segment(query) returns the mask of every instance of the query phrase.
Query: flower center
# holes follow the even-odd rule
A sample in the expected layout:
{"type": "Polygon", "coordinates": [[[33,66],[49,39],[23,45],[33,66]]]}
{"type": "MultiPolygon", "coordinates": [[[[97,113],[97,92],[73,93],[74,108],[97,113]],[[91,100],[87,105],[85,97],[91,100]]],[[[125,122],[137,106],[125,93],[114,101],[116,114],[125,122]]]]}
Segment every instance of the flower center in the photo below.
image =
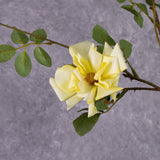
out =
{"type": "Polygon", "coordinates": [[[88,73],[85,79],[90,85],[94,85],[95,82],[99,82],[98,81],[94,79],[95,73],[88,73]]]}

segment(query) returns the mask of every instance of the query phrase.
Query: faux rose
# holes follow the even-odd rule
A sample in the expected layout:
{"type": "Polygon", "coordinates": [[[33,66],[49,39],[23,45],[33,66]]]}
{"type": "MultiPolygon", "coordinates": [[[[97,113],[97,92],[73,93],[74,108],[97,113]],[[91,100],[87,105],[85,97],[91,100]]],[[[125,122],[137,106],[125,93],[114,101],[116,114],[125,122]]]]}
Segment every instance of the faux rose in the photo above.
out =
{"type": "Polygon", "coordinates": [[[74,105],[83,99],[87,102],[89,106],[88,113],[88,117],[90,117],[97,113],[97,110],[95,106],[95,101],[100,99],[109,95],[115,100],[116,98],[116,93],[124,88],[118,87],[118,83],[120,75],[120,73],[124,71],[127,67],[125,60],[118,44],[117,43],[113,49],[106,42],[104,47],[103,54],[100,54],[96,49],[93,43],[86,41],[83,42],[79,43],[69,47],[69,51],[73,59],[73,65],[65,65],[57,69],[55,74],[55,78],[50,78],[49,82],[57,95],[61,101],[66,101],[67,106],[67,110],[71,109],[74,105]]]}

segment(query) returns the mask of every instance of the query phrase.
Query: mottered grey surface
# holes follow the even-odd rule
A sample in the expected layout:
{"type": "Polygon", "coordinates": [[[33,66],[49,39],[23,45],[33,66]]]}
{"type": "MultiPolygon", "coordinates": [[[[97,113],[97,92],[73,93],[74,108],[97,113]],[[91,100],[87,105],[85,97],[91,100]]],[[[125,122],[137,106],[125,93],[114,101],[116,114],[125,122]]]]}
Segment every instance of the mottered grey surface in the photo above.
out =
{"type": "MultiPolygon", "coordinates": [[[[15,55],[9,62],[0,64],[0,160],[159,160],[160,154],[160,93],[156,92],[142,91],[130,92],[108,113],[101,116],[98,122],[91,132],[83,137],[79,137],[75,132],[72,123],[75,118],[79,116],[78,110],[87,106],[86,102],[81,102],[68,112],[66,109],[65,102],[60,102],[58,98],[52,89],[49,84],[49,77],[53,77],[57,67],[72,63],[72,60],[67,49],[56,45],[48,46],[41,46],[49,53],[53,60],[53,64],[50,69],[37,63],[33,55],[34,46],[28,47],[26,52],[30,55],[32,62],[32,70],[29,76],[25,78],[20,77],[15,70],[14,65],[15,55]]],[[[156,40],[153,26],[147,18],[143,15],[144,19],[144,26],[142,30],[133,20],[133,16],[126,11],[120,8],[120,4],[113,0],[30,0],[0,0],[0,22],[14,26],[30,32],[43,27],[47,32],[48,38],[69,45],[88,40],[92,41],[92,28],[97,24],[102,25],[117,42],[121,39],[125,39],[133,43],[133,52],[129,59],[131,63],[142,78],[152,81],[160,85],[160,49],[156,40]]],[[[0,44],[10,44],[15,46],[10,39],[11,29],[0,26],[0,44]]],[[[143,84],[135,82],[131,83],[128,79],[121,77],[119,85],[123,87],[134,86],[144,86],[143,84]]],[[[17,55],[22,50],[18,50],[17,55]]]]}

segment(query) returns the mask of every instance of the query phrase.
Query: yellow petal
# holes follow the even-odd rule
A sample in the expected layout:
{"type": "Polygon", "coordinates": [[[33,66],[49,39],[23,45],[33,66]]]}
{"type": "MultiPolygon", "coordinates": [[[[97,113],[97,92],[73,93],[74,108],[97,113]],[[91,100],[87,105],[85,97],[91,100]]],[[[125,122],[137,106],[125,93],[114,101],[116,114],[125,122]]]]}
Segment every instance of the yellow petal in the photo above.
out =
{"type": "Polygon", "coordinates": [[[126,68],[127,70],[127,66],[124,58],[121,50],[118,44],[119,43],[117,43],[114,48],[111,54],[111,56],[117,56],[118,58],[121,71],[121,72],[125,70],[126,68]]]}
{"type": "Polygon", "coordinates": [[[77,94],[73,96],[66,101],[67,106],[67,110],[69,110],[76,104],[84,98],[82,98],[77,96],[77,94]]]}
{"type": "Polygon", "coordinates": [[[116,92],[112,94],[111,95],[112,98],[115,102],[116,98],[117,93],[116,92]]]}
{"type": "Polygon", "coordinates": [[[74,72],[72,72],[70,79],[70,83],[69,83],[68,87],[69,91],[71,89],[77,89],[79,81],[78,77],[76,76],[74,72]]]}
{"type": "Polygon", "coordinates": [[[92,86],[84,80],[82,82],[81,80],[78,84],[78,88],[79,87],[77,95],[80,97],[82,97],[86,99],[88,96],[88,95],[90,92],[92,88],[92,86]]]}
{"type": "Polygon", "coordinates": [[[82,66],[79,59],[81,58],[78,58],[78,53],[77,55],[73,57],[73,63],[75,64],[81,75],[86,76],[86,73],[84,69],[85,69],[83,65],[82,66]]]}
{"type": "Polygon", "coordinates": [[[86,74],[92,72],[92,68],[90,63],[89,62],[89,61],[82,57],[80,56],[82,55],[78,54],[77,55],[73,57],[73,61],[74,63],[77,67],[82,75],[86,76],[86,74]]]}
{"type": "Polygon", "coordinates": [[[73,72],[78,79],[80,81],[84,80],[85,76],[82,74],[80,72],[78,68],[76,68],[73,72]]]}
{"type": "Polygon", "coordinates": [[[106,96],[110,95],[123,89],[124,88],[118,87],[111,87],[107,89],[106,88],[98,87],[97,91],[96,100],[98,100],[106,96]]]}
{"type": "Polygon", "coordinates": [[[117,87],[118,85],[120,74],[119,74],[115,75],[115,77],[113,79],[113,81],[112,86],[113,86],[117,87]]]}
{"type": "Polygon", "coordinates": [[[106,69],[107,65],[106,63],[102,63],[100,68],[95,74],[94,78],[95,80],[99,80],[101,77],[101,76],[106,69]]]}
{"type": "Polygon", "coordinates": [[[55,74],[55,81],[57,85],[62,91],[67,92],[73,92],[75,89],[75,87],[70,88],[70,83],[73,83],[73,78],[71,82],[72,73],[75,69],[73,66],[69,65],[65,65],[60,68],[58,68],[55,74]]]}
{"type": "Polygon", "coordinates": [[[105,43],[103,53],[103,55],[107,55],[110,56],[112,51],[112,47],[106,42],[105,43]]]}
{"type": "MultiPolygon", "coordinates": [[[[118,84],[120,75],[117,75],[114,79],[113,84],[112,82],[112,86],[117,87],[118,87],[118,84]]],[[[115,102],[116,98],[117,93],[116,92],[112,94],[111,95],[112,98],[115,102]]]]}
{"type": "Polygon", "coordinates": [[[83,41],[85,42],[78,43],[69,47],[69,51],[72,57],[75,57],[73,56],[77,55],[78,52],[83,58],[88,59],[88,54],[91,47],[94,47],[94,44],[88,41],[83,41]]]}
{"type": "Polygon", "coordinates": [[[97,112],[97,110],[95,106],[95,102],[93,102],[89,104],[88,117],[90,117],[96,114],[97,112]]]}
{"type": "Polygon", "coordinates": [[[107,64],[103,67],[106,69],[103,69],[102,77],[105,78],[109,75],[113,74],[117,74],[121,72],[118,59],[117,57],[105,56],[103,56],[103,63],[107,64]]]}
{"type": "Polygon", "coordinates": [[[101,77],[98,82],[98,84],[96,81],[95,85],[103,88],[109,88],[113,85],[113,81],[115,80],[111,79],[103,79],[102,81],[101,77]]]}
{"type": "Polygon", "coordinates": [[[97,88],[95,85],[94,87],[92,87],[88,93],[88,95],[86,99],[87,103],[89,104],[93,102],[94,101],[95,101],[96,94],[97,88]]]}
{"type": "Polygon", "coordinates": [[[57,96],[59,97],[60,101],[63,101],[69,98],[75,94],[75,92],[72,92],[68,93],[70,92],[65,92],[60,89],[57,85],[54,78],[50,78],[49,81],[50,84],[54,90],[57,96]]]}
{"type": "Polygon", "coordinates": [[[89,61],[92,67],[92,72],[94,73],[98,71],[101,65],[102,61],[102,54],[101,54],[94,49],[95,48],[90,48],[89,55],[89,61]]]}

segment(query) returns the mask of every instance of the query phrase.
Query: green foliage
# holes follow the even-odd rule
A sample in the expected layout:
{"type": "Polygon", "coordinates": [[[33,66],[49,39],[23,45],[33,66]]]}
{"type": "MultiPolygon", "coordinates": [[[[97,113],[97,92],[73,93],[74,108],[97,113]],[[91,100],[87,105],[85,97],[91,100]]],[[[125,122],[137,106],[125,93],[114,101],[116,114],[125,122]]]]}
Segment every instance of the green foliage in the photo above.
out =
{"type": "Polygon", "coordinates": [[[98,46],[97,49],[98,52],[102,54],[103,54],[103,52],[104,46],[98,46]]]}
{"type": "Polygon", "coordinates": [[[160,4],[156,4],[154,5],[160,8],[160,4]]]}
{"type": "Polygon", "coordinates": [[[108,107],[109,99],[110,101],[110,96],[106,96],[108,97],[105,97],[102,99],[95,101],[95,105],[98,111],[103,111],[107,109],[108,107]]]}
{"type": "Polygon", "coordinates": [[[88,117],[88,113],[83,113],[83,114],[78,117],[78,118],[73,121],[73,125],[75,129],[75,130],[79,136],[83,136],[91,130],[98,120],[100,115],[100,113],[96,114],[93,116],[89,118],[88,117]]]}
{"type": "Polygon", "coordinates": [[[34,50],[34,55],[36,59],[39,63],[48,67],[51,67],[52,65],[52,61],[50,57],[46,51],[42,48],[38,46],[38,48],[37,46],[34,50]]]}
{"type": "Polygon", "coordinates": [[[117,2],[122,3],[123,3],[127,0],[117,0],[117,2]]]}
{"type": "MultiPolygon", "coordinates": [[[[34,35],[41,37],[45,39],[47,38],[47,34],[45,30],[43,29],[37,29],[39,30],[35,30],[35,31],[31,33],[34,35]]],[[[45,40],[32,36],[30,36],[30,40],[36,43],[40,43],[44,41],[45,40]]]]}
{"type": "Polygon", "coordinates": [[[84,108],[79,110],[76,112],[87,111],[88,111],[88,108],[84,108]]]}
{"type": "Polygon", "coordinates": [[[148,15],[148,11],[146,5],[142,3],[138,3],[137,6],[139,9],[148,15]]]}
{"type": "Polygon", "coordinates": [[[103,111],[107,109],[108,108],[108,104],[105,103],[101,100],[97,100],[95,103],[95,105],[98,111],[103,111]]]}
{"type": "Polygon", "coordinates": [[[3,44],[1,45],[0,46],[0,63],[5,62],[9,60],[16,54],[16,50],[13,46],[4,44],[3,44]]]}
{"type": "MultiPolygon", "coordinates": [[[[145,1],[149,6],[153,6],[153,4],[152,0],[145,0],[145,1]]],[[[160,8],[160,4],[155,3],[155,7],[156,6],[160,8]]]]}
{"type": "Polygon", "coordinates": [[[145,0],[146,3],[151,6],[153,5],[152,0],[145,0]]]}
{"type": "Polygon", "coordinates": [[[124,89],[121,93],[118,93],[116,97],[118,101],[120,99],[126,94],[126,92],[128,91],[124,89]]]}
{"type": "Polygon", "coordinates": [[[32,66],[31,61],[29,56],[26,52],[22,52],[16,57],[15,62],[15,67],[17,72],[20,76],[25,77],[30,73],[32,66]]]}
{"type": "Polygon", "coordinates": [[[143,18],[139,12],[138,16],[135,15],[134,18],[135,22],[140,26],[141,29],[143,26],[143,18]]]}
{"type": "Polygon", "coordinates": [[[124,5],[120,7],[122,8],[137,16],[138,16],[138,12],[136,11],[132,5],[124,5]]]}
{"type": "Polygon", "coordinates": [[[99,43],[104,45],[104,44],[106,41],[109,45],[114,46],[116,44],[114,40],[110,37],[108,33],[105,29],[98,25],[96,25],[93,29],[92,35],[93,39],[99,43]]]}
{"type": "Polygon", "coordinates": [[[132,44],[129,42],[123,39],[122,39],[118,42],[120,43],[120,47],[124,54],[125,58],[129,58],[131,54],[132,50],[132,44]]]}
{"type": "Polygon", "coordinates": [[[15,30],[14,29],[11,35],[11,39],[14,43],[19,44],[24,44],[28,43],[28,39],[29,40],[27,36],[28,35],[26,35],[23,33],[19,31],[15,30]]]}

